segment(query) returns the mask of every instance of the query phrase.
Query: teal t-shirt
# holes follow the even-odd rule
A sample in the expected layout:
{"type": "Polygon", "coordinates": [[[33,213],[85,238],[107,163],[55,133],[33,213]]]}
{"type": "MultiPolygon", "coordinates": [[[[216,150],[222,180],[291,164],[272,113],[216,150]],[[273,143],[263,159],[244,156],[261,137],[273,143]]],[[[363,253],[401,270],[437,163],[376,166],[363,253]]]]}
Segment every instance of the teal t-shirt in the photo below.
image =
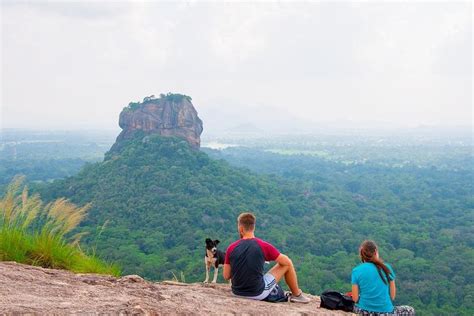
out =
{"type": "MultiPolygon", "coordinates": [[[[366,262],[359,265],[352,270],[351,283],[358,285],[359,291],[359,300],[356,306],[366,311],[379,312],[392,312],[394,308],[390,296],[389,285],[384,283],[381,278],[375,265],[375,264],[366,262]]],[[[395,274],[391,266],[385,263],[391,272],[390,276],[392,280],[395,280],[395,274]]],[[[385,278],[385,275],[382,270],[382,274],[385,278]]]]}

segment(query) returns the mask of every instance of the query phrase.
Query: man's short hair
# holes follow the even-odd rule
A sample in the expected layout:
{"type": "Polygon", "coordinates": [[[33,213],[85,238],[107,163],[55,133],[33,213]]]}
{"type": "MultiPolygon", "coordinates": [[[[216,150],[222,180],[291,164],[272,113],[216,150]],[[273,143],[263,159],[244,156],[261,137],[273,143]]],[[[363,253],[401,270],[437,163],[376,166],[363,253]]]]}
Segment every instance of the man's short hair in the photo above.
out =
{"type": "Polygon", "coordinates": [[[249,212],[244,212],[246,213],[241,213],[238,218],[238,225],[242,226],[243,227],[245,231],[253,231],[255,228],[256,218],[253,214],[249,212]]]}

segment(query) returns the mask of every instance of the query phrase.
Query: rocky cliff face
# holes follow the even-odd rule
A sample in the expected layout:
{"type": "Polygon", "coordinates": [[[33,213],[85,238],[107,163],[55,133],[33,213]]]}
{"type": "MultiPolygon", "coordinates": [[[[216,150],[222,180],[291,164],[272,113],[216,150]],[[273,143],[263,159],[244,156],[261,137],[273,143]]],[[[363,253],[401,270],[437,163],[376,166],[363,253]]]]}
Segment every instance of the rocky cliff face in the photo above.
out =
{"type": "Polygon", "coordinates": [[[145,98],[143,103],[132,103],[121,112],[119,120],[119,126],[123,129],[117,138],[116,143],[112,148],[112,151],[120,146],[120,142],[130,138],[138,131],[140,131],[147,135],[155,134],[165,136],[174,136],[183,138],[194,148],[198,149],[200,146],[200,136],[203,130],[203,124],[196,111],[189,97],[182,95],[167,94],[159,98],[149,97],[145,98]]]}
{"type": "Polygon", "coordinates": [[[119,278],[89,274],[75,274],[62,270],[47,269],[19,264],[12,262],[0,262],[0,308],[1,314],[56,315],[88,315],[92,314],[123,315],[260,315],[351,315],[344,312],[327,310],[319,308],[319,297],[312,296],[313,301],[305,305],[289,303],[272,303],[252,301],[233,296],[228,284],[188,284],[172,282],[153,283],[144,280],[138,276],[127,276],[119,278]]]}

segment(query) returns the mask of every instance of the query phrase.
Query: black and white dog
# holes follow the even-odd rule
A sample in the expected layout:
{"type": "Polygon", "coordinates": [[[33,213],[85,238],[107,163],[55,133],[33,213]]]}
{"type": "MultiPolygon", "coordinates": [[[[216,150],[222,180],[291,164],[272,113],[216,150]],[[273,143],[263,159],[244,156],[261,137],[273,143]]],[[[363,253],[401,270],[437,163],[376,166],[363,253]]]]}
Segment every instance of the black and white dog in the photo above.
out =
{"type": "Polygon", "coordinates": [[[206,245],[205,263],[206,267],[206,278],[203,283],[209,283],[209,273],[212,265],[214,268],[214,275],[212,283],[216,283],[217,281],[219,266],[224,264],[225,257],[225,253],[217,249],[217,245],[221,242],[218,240],[214,240],[214,241],[209,238],[205,239],[206,245]]]}

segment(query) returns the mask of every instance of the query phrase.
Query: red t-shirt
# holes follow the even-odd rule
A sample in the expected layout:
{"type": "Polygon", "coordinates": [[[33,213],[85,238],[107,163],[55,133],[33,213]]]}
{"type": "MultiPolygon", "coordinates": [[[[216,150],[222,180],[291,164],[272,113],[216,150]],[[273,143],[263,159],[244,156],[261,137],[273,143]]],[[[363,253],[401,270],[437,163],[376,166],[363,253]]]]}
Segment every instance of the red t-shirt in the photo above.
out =
{"type": "Polygon", "coordinates": [[[257,238],[250,239],[240,239],[230,245],[227,249],[225,259],[225,264],[230,264],[232,275],[232,290],[234,294],[242,296],[258,296],[263,292],[265,285],[263,278],[265,261],[274,261],[281,254],[274,246],[269,243],[257,238]]]}

